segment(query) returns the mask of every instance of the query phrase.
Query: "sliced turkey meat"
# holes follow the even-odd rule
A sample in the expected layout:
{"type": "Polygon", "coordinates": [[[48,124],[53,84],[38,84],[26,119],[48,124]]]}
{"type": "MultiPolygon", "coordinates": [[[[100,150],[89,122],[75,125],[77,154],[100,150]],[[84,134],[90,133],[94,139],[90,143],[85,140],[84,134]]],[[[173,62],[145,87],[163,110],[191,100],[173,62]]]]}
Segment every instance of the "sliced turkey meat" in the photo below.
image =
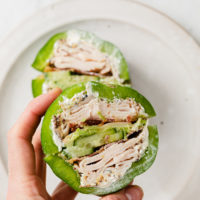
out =
{"type": "Polygon", "coordinates": [[[69,108],[70,107],[64,103],[66,102],[64,102],[60,104],[64,112],[62,112],[59,116],[67,122],[71,124],[76,124],[80,125],[83,124],[89,120],[101,121],[105,123],[106,122],[120,122],[126,121],[131,122],[135,121],[138,117],[143,111],[143,108],[138,104],[131,99],[124,99],[120,100],[116,99],[110,102],[106,100],[93,97],[94,96],[88,96],[88,97],[76,104],[69,108]]]}
{"type": "Polygon", "coordinates": [[[52,120],[53,128],[57,135],[59,135],[61,139],[65,138],[69,133],[74,132],[78,128],[84,127],[86,125],[95,125],[113,122],[133,122],[137,120],[141,115],[145,115],[143,107],[139,104],[138,104],[132,99],[116,99],[109,101],[102,99],[94,97],[96,96],[88,95],[85,91],[76,95],[71,99],[66,99],[60,103],[61,109],[64,111],[54,116],[52,120]]]}
{"type": "Polygon", "coordinates": [[[113,65],[110,58],[105,54],[101,52],[95,47],[91,44],[82,40],[81,40],[76,43],[70,43],[67,39],[65,40],[58,40],[55,45],[54,50],[53,56],[50,60],[50,66],[53,66],[58,69],[66,69],[80,73],[84,74],[88,74],[95,73],[96,76],[98,74],[103,75],[107,75],[112,74],[112,71],[113,65]]]}
{"type": "Polygon", "coordinates": [[[81,187],[107,187],[114,182],[122,177],[131,166],[133,162],[135,162],[141,158],[148,146],[148,130],[146,125],[143,130],[138,136],[128,140],[116,142],[105,146],[99,152],[92,155],[87,156],[73,160],[75,169],[79,172],[81,179],[81,187]]]}

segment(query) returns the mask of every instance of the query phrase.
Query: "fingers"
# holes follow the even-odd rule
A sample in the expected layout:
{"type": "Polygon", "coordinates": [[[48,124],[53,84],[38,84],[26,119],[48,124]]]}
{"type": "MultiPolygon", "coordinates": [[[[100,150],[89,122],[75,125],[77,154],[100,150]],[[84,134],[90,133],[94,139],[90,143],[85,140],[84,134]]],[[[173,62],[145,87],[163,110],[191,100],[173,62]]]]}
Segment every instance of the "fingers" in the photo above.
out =
{"type": "Polygon", "coordinates": [[[67,183],[61,182],[56,188],[53,193],[52,196],[52,200],[72,200],[76,197],[77,193],[76,191],[75,191],[66,184],[67,183]]]}
{"type": "Polygon", "coordinates": [[[24,139],[31,141],[33,133],[34,133],[39,123],[42,116],[43,116],[47,109],[50,105],[56,98],[61,92],[61,89],[57,88],[47,94],[44,94],[32,100],[28,105],[25,110],[17,121],[12,130],[13,130],[12,133],[13,137],[16,137],[24,139]]]}
{"type": "Polygon", "coordinates": [[[138,186],[136,185],[131,185],[133,186],[128,186],[125,190],[125,195],[126,195],[128,200],[142,200],[144,194],[142,189],[138,186]]]}
{"type": "Polygon", "coordinates": [[[102,200],[128,200],[126,196],[125,195],[125,190],[122,190],[116,193],[105,196],[100,199],[102,200]]]}
{"type": "Polygon", "coordinates": [[[35,156],[33,146],[31,142],[32,137],[40,121],[41,117],[45,112],[50,105],[61,92],[61,89],[56,89],[51,92],[47,94],[42,95],[32,100],[27,107],[8,134],[8,158],[9,174],[13,176],[18,176],[20,179],[25,178],[26,175],[31,175],[35,174],[35,156]]]}
{"type": "Polygon", "coordinates": [[[37,129],[36,133],[34,135],[32,143],[34,147],[35,157],[35,161],[36,175],[40,177],[44,184],[45,186],[46,184],[46,164],[43,159],[44,157],[44,155],[42,150],[40,134],[40,129],[37,129]]]}
{"type": "Polygon", "coordinates": [[[101,198],[101,200],[142,200],[143,196],[143,192],[141,188],[140,187],[135,185],[134,186],[129,185],[129,186],[122,190],[116,193],[112,194],[106,196],[101,198]]]}

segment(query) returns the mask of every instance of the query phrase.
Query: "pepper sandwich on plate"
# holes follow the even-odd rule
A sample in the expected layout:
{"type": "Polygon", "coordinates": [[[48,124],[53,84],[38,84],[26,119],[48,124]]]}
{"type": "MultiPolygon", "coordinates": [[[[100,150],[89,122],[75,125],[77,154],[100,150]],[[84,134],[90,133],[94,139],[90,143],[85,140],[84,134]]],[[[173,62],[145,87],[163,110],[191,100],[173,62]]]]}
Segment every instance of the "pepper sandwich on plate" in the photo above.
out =
{"type": "Polygon", "coordinates": [[[134,178],[147,170],[153,163],[157,154],[158,144],[158,134],[156,126],[149,125],[149,119],[155,115],[155,111],[149,101],[143,96],[135,90],[129,87],[121,85],[106,85],[100,82],[91,81],[86,83],[80,83],[72,86],[64,90],[48,109],[45,115],[42,126],[41,138],[43,150],[45,154],[45,160],[57,176],[78,192],[100,195],[104,195],[118,191],[128,185],[134,178]]]}

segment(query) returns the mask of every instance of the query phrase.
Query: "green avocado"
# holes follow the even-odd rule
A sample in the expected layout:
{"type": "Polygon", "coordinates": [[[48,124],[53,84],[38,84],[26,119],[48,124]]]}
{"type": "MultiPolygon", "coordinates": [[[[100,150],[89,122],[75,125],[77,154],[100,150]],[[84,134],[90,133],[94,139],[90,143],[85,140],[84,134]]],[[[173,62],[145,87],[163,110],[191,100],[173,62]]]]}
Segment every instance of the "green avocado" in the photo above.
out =
{"type": "MultiPolygon", "coordinates": [[[[73,169],[73,166],[62,158],[61,154],[67,154],[67,156],[72,157],[76,155],[80,156],[92,153],[94,148],[106,143],[107,141],[104,140],[106,135],[112,136],[108,142],[114,142],[126,138],[127,133],[130,129],[138,127],[136,125],[125,127],[109,126],[106,130],[101,127],[84,127],[82,130],[78,129],[65,141],[65,145],[62,150],[54,143],[53,134],[51,127],[51,121],[53,116],[62,112],[59,102],[62,102],[65,98],[71,99],[75,95],[86,90],[96,97],[106,99],[111,102],[114,99],[121,99],[132,98],[144,108],[144,112],[147,114],[148,118],[155,116],[155,112],[149,101],[143,96],[135,90],[125,86],[117,85],[106,85],[99,82],[92,81],[88,83],[82,83],[74,85],[64,90],[61,94],[52,104],[48,109],[43,120],[41,132],[41,140],[43,151],[45,155],[45,160],[56,175],[78,192],[87,193],[98,195],[104,195],[115,192],[127,186],[132,181],[134,177],[139,175],[147,170],[154,162],[158,148],[158,132],[156,126],[148,126],[149,134],[149,145],[147,150],[139,161],[132,163],[132,167],[127,170],[125,175],[120,179],[113,183],[108,188],[88,187],[80,187],[80,177],[77,171],[73,169]],[[68,149],[68,151],[64,150],[68,149]]],[[[139,126],[145,125],[144,120],[136,123],[139,126]]]]}
{"type": "Polygon", "coordinates": [[[99,78],[94,76],[80,75],[74,75],[72,72],[68,71],[55,71],[53,72],[45,72],[43,76],[41,75],[36,78],[37,79],[32,80],[32,92],[34,97],[36,97],[42,94],[43,92],[43,84],[47,85],[49,88],[53,89],[57,87],[61,88],[63,90],[75,84],[82,82],[82,83],[90,81],[98,81],[99,79],[99,78]]]}
{"type": "Polygon", "coordinates": [[[43,93],[42,90],[42,86],[45,80],[44,75],[39,75],[37,78],[32,80],[32,93],[34,97],[36,97],[42,94],[43,93]]]}
{"type": "Polygon", "coordinates": [[[94,152],[95,148],[114,142],[118,141],[122,139],[127,139],[127,135],[132,132],[135,132],[142,128],[143,128],[146,123],[146,120],[139,118],[136,123],[132,124],[133,123],[109,123],[105,125],[89,126],[84,127],[83,129],[78,129],[74,132],[67,136],[64,141],[65,141],[65,145],[66,149],[64,151],[68,159],[88,155],[94,152]]]}

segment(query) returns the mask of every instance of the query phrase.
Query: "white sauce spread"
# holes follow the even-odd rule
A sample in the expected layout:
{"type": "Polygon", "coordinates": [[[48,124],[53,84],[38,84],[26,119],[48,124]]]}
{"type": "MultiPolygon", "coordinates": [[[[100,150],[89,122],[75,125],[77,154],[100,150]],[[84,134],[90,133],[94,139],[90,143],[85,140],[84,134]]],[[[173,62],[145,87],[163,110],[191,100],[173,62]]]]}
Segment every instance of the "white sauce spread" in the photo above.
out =
{"type": "Polygon", "coordinates": [[[51,119],[51,126],[52,124],[51,128],[53,136],[53,140],[57,147],[58,147],[58,151],[61,151],[62,149],[63,146],[64,148],[64,144],[59,136],[55,131],[55,129],[54,122],[53,124],[51,119]]]}
{"type": "Polygon", "coordinates": [[[42,94],[46,94],[47,93],[53,89],[50,85],[44,82],[42,85],[42,94]]]}

